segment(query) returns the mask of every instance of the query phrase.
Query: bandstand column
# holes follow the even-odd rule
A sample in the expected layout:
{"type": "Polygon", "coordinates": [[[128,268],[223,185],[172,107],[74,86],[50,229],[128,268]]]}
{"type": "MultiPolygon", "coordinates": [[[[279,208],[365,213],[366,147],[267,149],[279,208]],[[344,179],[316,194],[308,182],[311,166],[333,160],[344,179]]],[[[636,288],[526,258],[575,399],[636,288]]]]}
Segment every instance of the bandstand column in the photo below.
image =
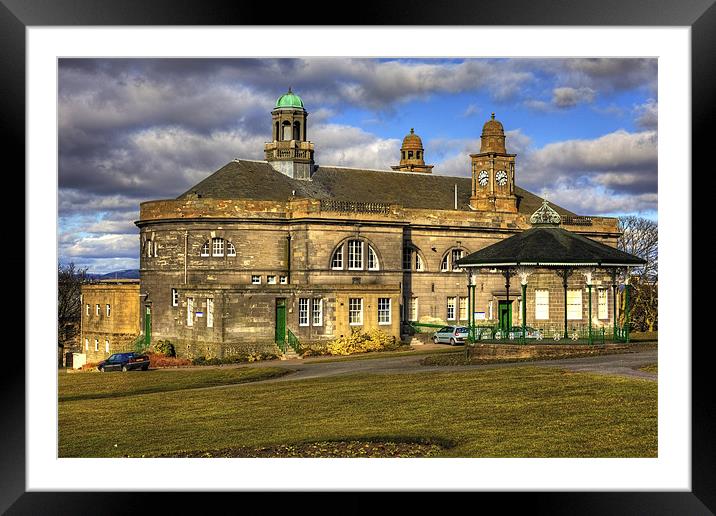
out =
{"type": "Polygon", "coordinates": [[[524,344],[526,340],[526,294],[528,279],[531,270],[524,268],[520,268],[518,272],[520,276],[521,283],[522,297],[522,308],[521,312],[522,326],[522,343],[524,344]]]}
{"type": "Polygon", "coordinates": [[[562,272],[563,282],[563,287],[564,317],[564,338],[568,340],[568,333],[567,310],[567,281],[569,274],[569,270],[565,268],[562,272]]]}
{"type": "Polygon", "coordinates": [[[630,340],[630,294],[629,273],[629,269],[627,268],[625,279],[625,336],[627,344],[630,340]]]}
{"type": "Polygon", "coordinates": [[[617,275],[616,269],[612,269],[612,288],[613,296],[612,294],[613,304],[613,340],[616,341],[617,339],[617,292],[616,273],[617,275]]]}

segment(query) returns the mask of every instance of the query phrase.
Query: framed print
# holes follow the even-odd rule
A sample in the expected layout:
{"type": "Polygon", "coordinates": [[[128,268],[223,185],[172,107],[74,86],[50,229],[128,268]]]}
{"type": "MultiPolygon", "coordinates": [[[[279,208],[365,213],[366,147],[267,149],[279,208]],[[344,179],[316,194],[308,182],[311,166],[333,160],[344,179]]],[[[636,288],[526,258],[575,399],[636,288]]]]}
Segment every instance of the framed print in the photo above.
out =
{"type": "MultiPolygon", "coordinates": [[[[345,499],[357,513],[370,507],[373,491],[456,492],[502,499],[515,495],[540,513],[709,514],[715,509],[713,429],[705,347],[692,346],[691,189],[704,179],[690,171],[706,167],[706,127],[714,100],[713,50],[716,9],[712,2],[666,2],[659,10],[641,2],[576,3],[557,9],[551,3],[510,2],[510,8],[420,5],[408,13],[394,5],[364,6],[347,24],[327,13],[312,15],[301,25],[267,26],[269,5],[3,1],[0,8],[6,93],[2,97],[7,147],[26,166],[26,354],[2,378],[6,412],[1,508],[11,513],[59,512],[102,504],[109,491],[132,492],[125,510],[160,496],[164,507],[186,508],[199,501],[179,492],[351,492],[345,499]],[[653,347],[661,363],[657,384],[644,394],[626,380],[608,410],[596,394],[590,399],[607,425],[635,425],[613,435],[595,422],[595,432],[534,451],[528,441],[518,453],[492,453],[468,435],[480,427],[380,442],[381,431],[415,422],[396,405],[391,418],[370,408],[354,420],[343,407],[369,402],[371,376],[354,393],[326,380],[319,388],[323,402],[296,387],[310,383],[310,359],[292,367],[285,379],[270,377],[251,412],[229,407],[223,416],[280,422],[285,446],[396,447],[398,455],[371,455],[374,461],[334,452],[298,458],[267,451],[259,431],[252,430],[252,447],[230,446],[227,428],[214,427],[215,447],[207,438],[192,436],[187,426],[149,422],[152,414],[168,418],[164,404],[177,403],[166,386],[152,387],[154,409],[135,407],[148,418],[115,439],[90,427],[119,428],[105,423],[115,408],[128,408],[106,393],[70,392],[73,411],[59,415],[57,357],[48,344],[58,334],[48,284],[56,285],[57,264],[73,256],[98,275],[136,269],[142,279],[105,278],[123,302],[100,297],[108,283],[81,290],[81,325],[73,358],[107,374],[85,376],[132,379],[144,374],[126,370],[150,365],[156,349],[206,374],[249,370],[222,366],[275,356],[298,364],[299,355],[329,334],[335,355],[365,328],[361,351],[373,351],[369,334],[401,343],[403,334],[431,333],[428,345],[458,346],[475,328],[495,323],[482,345],[502,345],[487,340],[571,340],[572,345],[594,345],[594,326],[614,339],[613,345],[629,342],[629,280],[591,271],[597,267],[569,257],[547,262],[592,268],[563,276],[564,295],[533,283],[539,263],[479,261],[468,232],[448,243],[431,209],[467,219],[483,211],[495,211],[501,238],[530,219],[534,227],[560,226],[611,244],[629,202],[660,224],[662,347],[653,347]],[[85,325],[87,321],[124,321],[122,310],[131,305],[122,345],[85,325]],[[387,239],[406,210],[424,219],[412,240],[387,239]],[[240,332],[267,332],[270,346],[241,347],[240,332]],[[167,435],[151,444],[150,428],[167,428],[183,446],[167,446],[167,435]],[[251,311],[258,325],[250,330],[246,322],[231,326],[235,310],[251,311]],[[536,113],[556,113],[562,124],[529,125],[536,113]],[[258,230],[251,210],[279,200],[286,209],[262,212],[258,230]],[[296,225],[271,246],[265,244],[290,215],[296,225]],[[306,414],[280,419],[291,399],[300,399],[306,414]],[[658,429],[637,419],[625,408],[643,403],[645,420],[658,418],[658,429]],[[480,266],[479,276],[504,267],[507,272],[482,284],[469,271],[480,266]],[[377,169],[391,175],[391,185],[374,183],[377,169]],[[297,264],[315,257],[316,265],[302,269],[297,264]],[[588,74],[570,62],[586,61],[588,74]],[[322,225],[322,213],[330,213],[331,224],[322,225]],[[120,448],[134,441],[138,452],[120,448]]],[[[184,401],[194,411],[224,391],[219,380],[197,379],[205,398],[196,394],[184,401]]],[[[407,405],[414,401],[406,386],[386,374],[384,391],[407,405]]],[[[581,373],[556,373],[554,380],[564,387],[581,373]]],[[[524,403],[524,427],[529,435],[531,402],[524,403]]],[[[642,262],[612,261],[627,272],[642,262]]],[[[621,365],[656,383],[656,374],[621,365]]],[[[257,375],[283,366],[261,363],[257,375]]],[[[290,497],[277,497],[283,510],[292,508],[290,497]]],[[[574,427],[585,427],[588,420],[575,415],[574,427]]],[[[599,375],[589,377],[602,395],[599,375]]]]}

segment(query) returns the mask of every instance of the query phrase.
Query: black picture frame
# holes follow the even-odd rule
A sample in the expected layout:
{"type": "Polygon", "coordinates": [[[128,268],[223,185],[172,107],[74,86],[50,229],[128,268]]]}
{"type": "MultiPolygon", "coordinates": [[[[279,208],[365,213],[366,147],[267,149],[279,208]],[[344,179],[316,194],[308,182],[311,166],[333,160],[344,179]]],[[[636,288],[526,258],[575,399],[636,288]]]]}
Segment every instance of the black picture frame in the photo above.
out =
{"type": "MultiPolygon", "coordinates": [[[[590,1],[504,0],[500,2],[431,2],[420,0],[409,2],[362,2],[350,13],[306,3],[307,25],[413,25],[634,26],[687,26],[691,28],[692,116],[692,170],[710,170],[710,125],[716,94],[716,76],[713,52],[716,47],[716,7],[713,0],[610,0],[590,1]]],[[[0,99],[4,119],[1,128],[6,158],[15,156],[16,170],[25,165],[25,29],[32,26],[183,25],[275,25],[277,3],[247,3],[201,0],[126,0],[111,2],[87,0],[0,0],[0,63],[3,76],[0,99]]],[[[710,415],[716,407],[709,375],[708,345],[692,347],[692,490],[688,492],[651,492],[470,493],[481,505],[492,500],[505,508],[527,503],[530,512],[560,514],[713,514],[716,509],[716,425],[710,415]]],[[[165,512],[206,507],[206,493],[194,497],[189,493],[139,493],[122,497],[121,506],[106,506],[107,493],[55,492],[25,492],[25,372],[23,367],[4,368],[0,376],[3,416],[3,440],[0,449],[0,510],[13,514],[50,514],[113,512],[144,512],[156,500],[165,512]]],[[[306,494],[240,494],[244,501],[270,500],[271,512],[296,509],[306,494]]],[[[377,493],[349,493],[343,497],[341,513],[362,513],[379,504],[377,493]]],[[[402,497],[403,511],[425,506],[424,492],[402,497]]],[[[24,253],[10,257],[10,265],[26,269],[24,253]]],[[[212,507],[233,495],[212,493],[212,507]]],[[[691,343],[669,343],[688,349],[691,343]]],[[[691,321],[686,320],[691,335],[691,321]]],[[[14,191],[15,198],[25,200],[14,191]]]]}

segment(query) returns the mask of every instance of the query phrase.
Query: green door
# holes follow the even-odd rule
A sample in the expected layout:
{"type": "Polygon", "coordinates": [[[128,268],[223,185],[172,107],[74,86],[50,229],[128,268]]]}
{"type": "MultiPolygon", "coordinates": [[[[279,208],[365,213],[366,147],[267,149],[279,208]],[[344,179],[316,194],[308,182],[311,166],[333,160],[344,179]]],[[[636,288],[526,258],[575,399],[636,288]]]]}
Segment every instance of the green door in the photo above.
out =
{"type": "Polygon", "coordinates": [[[500,329],[507,330],[511,329],[512,323],[512,314],[511,305],[512,301],[499,301],[498,306],[498,317],[499,325],[500,329]]]}
{"type": "Polygon", "coordinates": [[[286,310],[285,299],[281,298],[276,300],[275,337],[275,341],[282,344],[285,342],[286,330],[286,310]]]}
{"type": "Polygon", "coordinates": [[[146,304],[145,309],[145,348],[148,349],[151,344],[151,306],[146,304]]]}

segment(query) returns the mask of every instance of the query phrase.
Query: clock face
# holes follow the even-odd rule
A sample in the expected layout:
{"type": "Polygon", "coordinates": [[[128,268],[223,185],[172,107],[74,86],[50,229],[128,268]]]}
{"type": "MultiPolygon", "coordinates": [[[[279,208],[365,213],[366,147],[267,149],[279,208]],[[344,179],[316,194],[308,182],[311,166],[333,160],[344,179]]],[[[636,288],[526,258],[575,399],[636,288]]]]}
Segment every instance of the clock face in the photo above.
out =
{"type": "Polygon", "coordinates": [[[481,187],[487,186],[489,177],[487,171],[484,170],[480,172],[478,176],[478,181],[481,187]]]}
{"type": "Polygon", "coordinates": [[[499,170],[496,174],[495,178],[498,185],[502,186],[506,185],[507,181],[507,173],[503,170],[499,170]]]}

